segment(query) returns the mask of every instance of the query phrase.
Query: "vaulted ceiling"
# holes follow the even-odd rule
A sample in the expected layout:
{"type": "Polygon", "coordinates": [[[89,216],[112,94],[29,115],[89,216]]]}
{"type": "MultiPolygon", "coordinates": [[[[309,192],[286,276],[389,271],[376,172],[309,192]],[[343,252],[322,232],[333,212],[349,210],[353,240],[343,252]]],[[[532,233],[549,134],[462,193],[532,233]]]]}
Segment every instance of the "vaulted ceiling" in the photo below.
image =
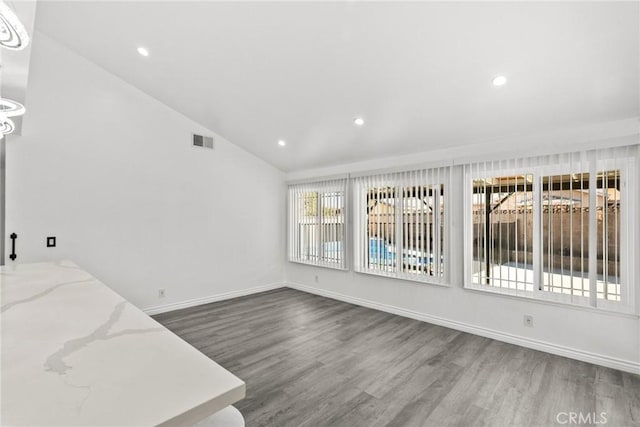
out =
{"type": "Polygon", "coordinates": [[[497,3],[303,2],[43,2],[38,3],[36,28],[162,102],[285,171],[289,171],[470,144],[511,135],[633,117],[639,114],[639,10],[637,2],[501,2],[497,3]],[[505,75],[509,81],[500,88],[490,84],[495,75],[505,75]],[[138,54],[137,48],[144,45],[151,54],[146,58],[138,54]],[[364,127],[354,126],[353,118],[364,117],[364,127]],[[276,145],[279,138],[288,142],[284,149],[276,145]]]}

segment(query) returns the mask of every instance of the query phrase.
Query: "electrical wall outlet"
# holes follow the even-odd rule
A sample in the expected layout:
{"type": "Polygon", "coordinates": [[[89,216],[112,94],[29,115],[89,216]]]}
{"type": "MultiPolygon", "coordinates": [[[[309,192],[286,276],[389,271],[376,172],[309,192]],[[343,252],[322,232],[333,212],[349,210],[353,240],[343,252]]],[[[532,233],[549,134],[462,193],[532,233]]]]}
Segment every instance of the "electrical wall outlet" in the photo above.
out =
{"type": "Polygon", "coordinates": [[[533,327],[533,316],[529,315],[524,315],[524,325],[527,327],[533,327]]]}
{"type": "Polygon", "coordinates": [[[164,298],[165,296],[165,289],[159,289],[158,292],[158,297],[160,298],[164,298]]]}

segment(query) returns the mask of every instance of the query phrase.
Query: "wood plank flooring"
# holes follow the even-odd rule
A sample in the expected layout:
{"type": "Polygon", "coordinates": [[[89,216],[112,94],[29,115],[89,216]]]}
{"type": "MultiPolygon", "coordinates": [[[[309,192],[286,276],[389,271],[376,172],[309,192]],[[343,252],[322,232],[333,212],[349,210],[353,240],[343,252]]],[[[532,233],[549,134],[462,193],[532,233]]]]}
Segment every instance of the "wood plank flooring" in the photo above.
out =
{"type": "Polygon", "coordinates": [[[582,413],[582,425],[603,425],[602,412],[609,426],[640,426],[640,377],[630,374],[524,348],[434,325],[289,289],[277,290],[157,315],[157,320],[247,383],[247,397],[235,405],[244,415],[247,427],[272,426],[553,426],[569,420],[570,412],[582,413]]]}

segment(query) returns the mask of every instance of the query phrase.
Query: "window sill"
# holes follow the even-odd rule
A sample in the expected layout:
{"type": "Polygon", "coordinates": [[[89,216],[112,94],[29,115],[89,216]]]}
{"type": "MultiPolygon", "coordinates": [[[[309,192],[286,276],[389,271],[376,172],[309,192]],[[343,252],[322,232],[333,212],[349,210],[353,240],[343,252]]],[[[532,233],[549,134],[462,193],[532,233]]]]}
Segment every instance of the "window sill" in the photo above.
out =
{"type": "Polygon", "coordinates": [[[590,306],[552,299],[538,298],[533,295],[507,293],[488,288],[484,288],[474,284],[470,284],[466,283],[463,287],[464,290],[480,294],[496,296],[542,304],[555,306],[603,314],[634,319],[636,320],[640,318],[640,314],[636,313],[631,306],[621,304],[619,309],[615,310],[608,308],[590,306]]]}
{"type": "Polygon", "coordinates": [[[396,276],[392,274],[387,274],[383,272],[368,271],[364,271],[354,270],[357,274],[369,275],[387,278],[391,279],[398,280],[406,281],[414,283],[424,284],[437,286],[445,288],[449,288],[450,284],[449,283],[433,281],[428,278],[423,279],[413,278],[409,276],[396,276]]]}
{"type": "Polygon", "coordinates": [[[294,260],[288,259],[287,261],[292,263],[310,266],[317,267],[325,268],[334,270],[343,271],[349,271],[349,268],[345,267],[337,266],[326,263],[307,262],[299,260],[294,260]]]}

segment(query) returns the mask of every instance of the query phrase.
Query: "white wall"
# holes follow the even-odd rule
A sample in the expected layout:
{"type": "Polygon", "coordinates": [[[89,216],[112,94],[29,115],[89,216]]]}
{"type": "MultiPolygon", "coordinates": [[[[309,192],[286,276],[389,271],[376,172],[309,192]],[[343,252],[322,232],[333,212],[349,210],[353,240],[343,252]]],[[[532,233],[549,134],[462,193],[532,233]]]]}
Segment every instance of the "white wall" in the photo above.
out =
{"type": "MultiPolygon", "coordinates": [[[[363,305],[541,350],[629,371],[640,373],[640,321],[638,316],[609,313],[589,308],[573,307],[463,289],[463,234],[462,199],[459,194],[452,199],[447,212],[451,221],[450,254],[452,260],[451,287],[445,287],[370,275],[322,268],[287,262],[287,281],[292,287],[345,301],[363,305]],[[525,327],[522,319],[525,314],[534,316],[534,328],[525,327]]],[[[486,147],[468,147],[463,152],[447,151],[397,159],[386,159],[384,166],[391,169],[407,164],[415,164],[422,157],[428,162],[445,162],[455,158],[479,158],[490,154],[486,147]]],[[[382,161],[376,160],[318,170],[294,172],[288,175],[288,179],[302,179],[316,176],[342,174],[375,169],[383,166],[382,161]]],[[[637,124],[627,136],[620,129],[626,127],[626,120],[624,126],[616,126],[612,137],[616,142],[638,143],[637,124]]],[[[493,156],[502,156],[510,150],[518,151],[518,143],[508,147],[494,147],[493,156]]],[[[454,174],[451,188],[462,188],[462,174],[454,174]]],[[[604,137],[600,145],[610,144],[612,140],[604,137]]],[[[578,148],[567,143],[565,149],[578,148]]],[[[636,294],[640,292],[639,284],[635,284],[636,294]]],[[[541,144],[536,144],[536,148],[540,150],[541,144]]]]}
{"type": "Polygon", "coordinates": [[[7,234],[18,233],[18,262],[64,259],[73,260],[140,307],[146,308],[231,292],[282,281],[284,276],[283,241],[284,186],[282,172],[195,123],[40,33],[35,33],[23,134],[7,141],[7,234]],[[192,132],[216,136],[215,151],[192,147],[189,140],[192,132]],[[45,248],[46,236],[56,236],[58,247],[45,248]],[[166,298],[160,299],[156,293],[159,288],[166,288],[166,298]]]}

